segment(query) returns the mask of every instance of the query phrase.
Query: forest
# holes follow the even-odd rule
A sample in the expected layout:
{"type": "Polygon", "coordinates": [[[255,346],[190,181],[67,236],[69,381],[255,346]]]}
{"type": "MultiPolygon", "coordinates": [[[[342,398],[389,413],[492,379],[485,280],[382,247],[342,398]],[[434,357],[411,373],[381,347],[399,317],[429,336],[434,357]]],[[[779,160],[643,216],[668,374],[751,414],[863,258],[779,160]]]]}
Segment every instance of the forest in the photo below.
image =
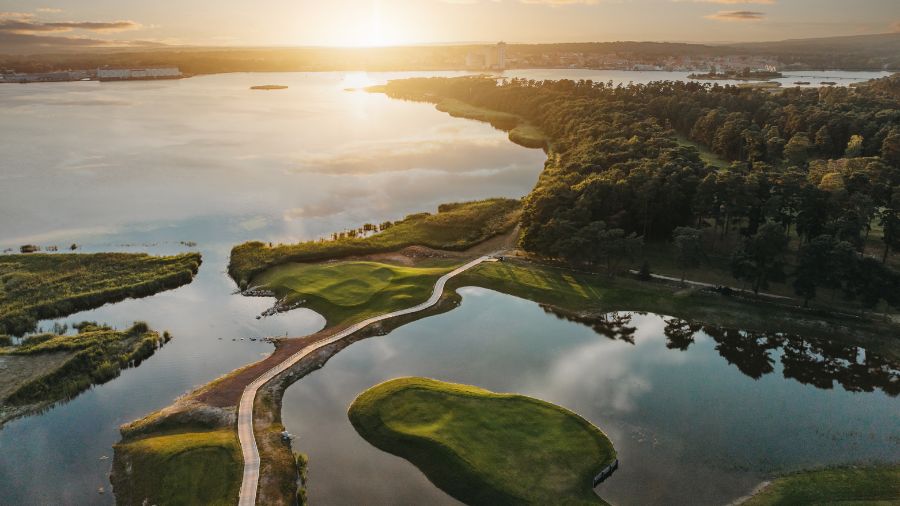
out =
{"type": "Polygon", "coordinates": [[[792,88],[772,91],[690,82],[660,82],[614,86],[612,82],[504,80],[481,77],[412,79],[391,82],[381,90],[394,98],[439,103],[447,98],[523,117],[550,138],[547,163],[534,190],[524,199],[520,247],[534,254],[584,265],[606,266],[611,274],[618,261],[667,244],[672,252],[671,262],[685,268],[704,263],[708,252],[729,255],[731,274],[757,293],[776,282],[787,282],[807,305],[823,290],[841,294],[841,299],[869,309],[883,303],[900,307],[900,281],[895,254],[900,244],[900,74],[852,88],[792,88]],[[719,163],[704,162],[697,147],[714,154],[719,163]]]}

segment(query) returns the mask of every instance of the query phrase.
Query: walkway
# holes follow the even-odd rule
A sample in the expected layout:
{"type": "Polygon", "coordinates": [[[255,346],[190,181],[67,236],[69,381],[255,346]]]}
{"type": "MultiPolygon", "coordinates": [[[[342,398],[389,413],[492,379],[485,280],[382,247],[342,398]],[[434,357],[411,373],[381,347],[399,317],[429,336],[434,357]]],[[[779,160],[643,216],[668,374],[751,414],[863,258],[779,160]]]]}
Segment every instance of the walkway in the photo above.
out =
{"type": "Polygon", "coordinates": [[[282,362],[264,373],[246,387],[241,397],[238,410],[237,422],[238,434],[244,462],[244,468],[239,499],[239,506],[255,506],[259,480],[260,458],[253,428],[253,405],[258,390],[268,382],[291,367],[305,357],[319,349],[337,342],[376,322],[425,310],[437,304],[443,293],[446,283],[452,278],[484,262],[496,260],[491,255],[478,258],[446,274],[437,280],[431,297],[426,301],[413,307],[384,314],[364,320],[324,340],[316,342],[305,347],[282,362]]]}

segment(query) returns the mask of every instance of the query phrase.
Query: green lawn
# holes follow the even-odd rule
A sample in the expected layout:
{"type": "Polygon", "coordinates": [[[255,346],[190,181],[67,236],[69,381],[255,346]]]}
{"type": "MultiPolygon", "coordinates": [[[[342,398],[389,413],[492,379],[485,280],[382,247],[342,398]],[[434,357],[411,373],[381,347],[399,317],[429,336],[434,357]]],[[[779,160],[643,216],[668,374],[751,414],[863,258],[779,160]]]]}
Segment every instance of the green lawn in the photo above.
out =
{"type": "Polygon", "coordinates": [[[746,506],[828,505],[856,506],[895,505],[900,504],[900,465],[864,468],[838,468],[796,473],[779,478],[744,504],[746,506]]]}
{"type": "Polygon", "coordinates": [[[726,297],[696,289],[677,290],[668,285],[655,282],[644,282],[628,277],[610,278],[604,275],[580,272],[511,259],[504,262],[482,264],[450,281],[449,287],[478,286],[553,306],[574,313],[584,312],[595,315],[616,311],[645,311],[719,326],[764,332],[784,332],[823,338],[839,338],[862,343],[871,351],[894,360],[900,357],[900,346],[894,338],[897,326],[873,320],[846,319],[800,309],[796,307],[751,301],[735,297],[726,297]]]}
{"type": "Polygon", "coordinates": [[[190,283],[202,263],[200,254],[194,253],[163,257],[144,254],[99,253],[95,254],[42,254],[0,255],[0,334],[23,334],[33,330],[39,319],[60,317],[131,297],[142,297],[190,283]]]}
{"type": "Polygon", "coordinates": [[[325,317],[329,325],[359,321],[375,315],[413,306],[428,299],[438,278],[453,269],[454,265],[435,267],[410,267],[363,261],[349,261],[323,264],[292,263],[275,266],[253,279],[253,284],[272,290],[280,298],[286,298],[287,303],[304,300],[304,306],[314,310],[325,317]]]}
{"type": "Polygon", "coordinates": [[[422,213],[411,215],[387,229],[369,237],[307,242],[290,245],[270,245],[260,242],[250,242],[239,245],[232,249],[228,273],[242,288],[246,288],[254,277],[272,266],[290,262],[313,262],[367,254],[395,251],[410,246],[416,245],[448,250],[464,250],[510,230],[518,223],[520,201],[510,199],[490,199],[481,201],[440,205],[438,214],[422,213]]]}
{"type": "Polygon", "coordinates": [[[179,433],[140,439],[115,445],[115,460],[111,479],[118,504],[127,505],[156,504],[161,506],[170,505],[236,505],[240,484],[243,464],[237,437],[233,429],[223,429],[218,431],[179,433]]]}
{"type": "Polygon", "coordinates": [[[477,387],[448,383],[422,378],[400,378],[378,385],[362,393],[350,406],[349,417],[356,430],[373,445],[407,459],[422,470],[431,481],[451,495],[468,504],[605,504],[592,490],[592,478],[617,457],[610,441],[602,431],[574,413],[547,402],[519,395],[494,393],[477,387]]]}
{"type": "Polygon", "coordinates": [[[676,135],[676,140],[680,145],[692,147],[698,150],[701,160],[710,165],[717,168],[726,168],[730,166],[730,162],[721,158],[704,146],[698,143],[693,141],[682,135],[676,135]]]}

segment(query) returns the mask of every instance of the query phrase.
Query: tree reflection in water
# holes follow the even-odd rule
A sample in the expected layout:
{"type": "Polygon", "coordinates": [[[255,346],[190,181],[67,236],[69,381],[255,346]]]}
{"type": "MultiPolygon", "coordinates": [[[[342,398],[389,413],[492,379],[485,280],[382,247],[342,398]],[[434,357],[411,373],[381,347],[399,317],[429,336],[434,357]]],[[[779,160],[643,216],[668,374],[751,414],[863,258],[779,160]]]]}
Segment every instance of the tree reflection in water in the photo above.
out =
{"type": "MultiPolygon", "coordinates": [[[[663,317],[667,349],[687,351],[700,331],[714,340],[716,351],[728,362],[753,379],[758,379],[775,371],[776,358],[779,354],[784,377],[822,389],[833,389],[835,382],[850,392],[870,392],[880,390],[892,397],[900,396],[900,364],[871,352],[860,346],[843,344],[825,339],[802,337],[796,334],[751,332],[696,323],[677,318],[663,317]]],[[[598,315],[579,314],[562,311],[551,306],[541,305],[545,311],[562,319],[584,324],[606,338],[634,344],[637,327],[629,325],[635,313],[615,312],[598,315]]]]}

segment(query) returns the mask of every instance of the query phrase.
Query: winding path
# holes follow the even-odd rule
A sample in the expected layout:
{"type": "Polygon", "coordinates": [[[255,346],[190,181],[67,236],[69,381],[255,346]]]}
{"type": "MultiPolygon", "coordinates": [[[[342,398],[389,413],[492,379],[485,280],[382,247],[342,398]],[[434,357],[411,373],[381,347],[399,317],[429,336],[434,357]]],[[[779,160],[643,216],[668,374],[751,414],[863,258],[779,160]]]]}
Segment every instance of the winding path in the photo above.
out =
{"type": "Polygon", "coordinates": [[[484,262],[495,261],[494,256],[488,255],[476,259],[440,277],[435,284],[434,291],[427,301],[412,307],[376,316],[357,323],[326,339],[316,342],[305,347],[274,367],[265,372],[247,386],[243,391],[238,408],[237,425],[239,440],[243,455],[244,467],[239,499],[239,506],[255,506],[259,480],[260,458],[253,428],[253,407],[256,394],[261,387],[311,353],[345,338],[376,322],[425,310],[437,304],[443,293],[446,283],[452,278],[484,262]]]}

